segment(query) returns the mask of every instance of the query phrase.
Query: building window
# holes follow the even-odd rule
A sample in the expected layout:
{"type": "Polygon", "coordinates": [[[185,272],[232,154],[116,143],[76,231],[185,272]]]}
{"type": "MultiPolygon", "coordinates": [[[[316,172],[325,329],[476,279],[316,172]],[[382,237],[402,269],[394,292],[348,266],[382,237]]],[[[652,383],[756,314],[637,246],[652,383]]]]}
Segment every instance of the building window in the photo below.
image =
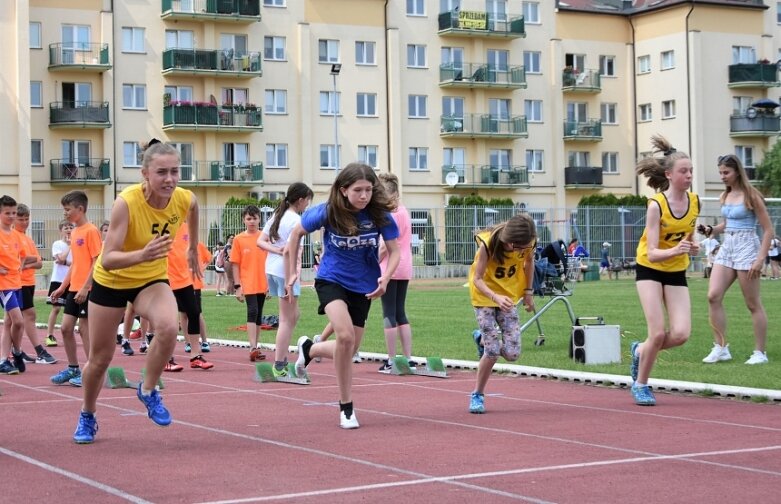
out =
{"type": "Polygon", "coordinates": [[[600,76],[608,76],[612,77],[616,75],[615,70],[615,56],[600,55],[599,60],[600,76]]]}
{"type": "Polygon", "coordinates": [[[188,86],[164,86],[164,95],[168,95],[171,101],[188,102],[193,102],[193,92],[192,87],[188,86]]]}
{"type": "Polygon", "coordinates": [[[602,167],[603,173],[607,173],[614,174],[618,173],[618,152],[602,152],[602,167]]]}
{"type": "Polygon", "coordinates": [[[639,122],[652,121],[652,109],[651,104],[640,104],[639,107],[639,122]]]}
{"type": "Polygon", "coordinates": [[[755,167],[754,163],[753,154],[753,146],[741,146],[739,145],[735,147],[735,152],[736,156],[740,159],[745,169],[746,168],[751,168],[755,167]]]}
{"type": "Polygon", "coordinates": [[[524,22],[526,24],[540,24],[539,3],[535,2],[524,1],[522,4],[522,10],[524,22]]]}
{"type": "Polygon", "coordinates": [[[356,65],[376,65],[376,43],[368,41],[356,41],[355,48],[355,53],[356,65]]]}
{"type": "Polygon", "coordinates": [[[266,161],[265,166],[269,168],[286,168],[288,165],[288,148],[287,144],[277,144],[271,143],[266,145],[266,161]]]}
{"type": "Polygon", "coordinates": [[[166,40],[166,49],[194,49],[194,32],[187,30],[166,30],[165,34],[166,40]]]}
{"type": "Polygon", "coordinates": [[[661,52],[660,70],[667,70],[671,69],[675,67],[675,56],[673,50],[668,50],[670,51],[665,51],[661,52]]]}
{"type": "Polygon", "coordinates": [[[376,107],[377,95],[370,93],[357,93],[357,115],[360,117],[377,117],[377,112],[376,107]]]}
{"type": "Polygon", "coordinates": [[[540,150],[526,150],[526,164],[528,172],[544,172],[544,151],[540,150]]]}
{"type": "Polygon", "coordinates": [[[426,68],[426,46],[411,44],[407,44],[407,66],[413,68],[426,68]]]}
{"type": "Polygon", "coordinates": [[[651,62],[650,55],[646,55],[638,57],[637,62],[637,72],[640,74],[649,73],[651,70],[651,62]]]}
{"type": "Polygon", "coordinates": [[[42,82],[38,81],[30,81],[30,106],[33,108],[43,108],[42,97],[42,82]]]}
{"type": "Polygon", "coordinates": [[[123,167],[140,167],[142,163],[143,150],[138,142],[123,142],[123,167]]]}
{"type": "Polygon", "coordinates": [[[733,64],[752,64],[757,62],[756,53],[754,47],[746,46],[732,46],[732,54],[733,64]]]}
{"type": "Polygon", "coordinates": [[[320,167],[328,169],[336,169],[337,165],[337,157],[336,155],[337,151],[333,144],[320,144],[320,167]]]}
{"type": "Polygon", "coordinates": [[[318,41],[319,61],[321,63],[335,63],[339,61],[339,40],[328,40],[322,39],[318,41]]]}
{"type": "Polygon", "coordinates": [[[29,22],[29,47],[32,49],[38,49],[42,48],[41,31],[41,22],[29,22]]]}
{"type": "Polygon", "coordinates": [[[249,103],[249,89],[245,88],[221,88],[221,100],[223,104],[244,105],[249,103]]]}
{"type": "Polygon", "coordinates": [[[617,115],[616,110],[618,105],[614,103],[602,103],[600,108],[601,110],[601,120],[603,124],[617,124],[617,115]]]}
{"type": "Polygon", "coordinates": [[[568,154],[568,167],[591,167],[590,152],[586,151],[569,151],[568,154]]]}
{"type": "Polygon", "coordinates": [[[427,96],[423,95],[409,95],[408,102],[408,118],[427,118],[427,96]]]}
{"type": "Polygon", "coordinates": [[[43,140],[37,139],[32,139],[31,142],[31,164],[35,166],[43,166],[43,140]]]}
{"type": "Polygon", "coordinates": [[[265,92],[265,114],[286,114],[287,112],[286,108],[287,94],[286,90],[272,89],[267,89],[265,92]]]}
{"type": "Polygon", "coordinates": [[[146,86],[139,84],[123,84],[123,109],[135,109],[146,110],[146,86]]]}
{"type": "Polygon", "coordinates": [[[670,119],[676,117],[676,105],[675,100],[667,100],[662,102],[662,119],[670,119]]]}
{"type": "Polygon", "coordinates": [[[285,7],[285,0],[263,0],[263,5],[267,7],[285,7]]]}
{"type": "Polygon", "coordinates": [[[177,143],[173,142],[167,144],[178,150],[180,155],[180,176],[185,177],[188,173],[190,176],[184,180],[197,180],[196,174],[192,171],[193,165],[193,144],[189,143],[177,143]]]}
{"type": "Polygon", "coordinates": [[[264,36],[264,60],[281,61],[285,60],[285,37],[264,36]]]}
{"type": "Polygon", "coordinates": [[[406,14],[410,16],[424,16],[425,12],[424,8],[425,2],[424,0],[406,0],[406,14]]]}
{"type": "Polygon", "coordinates": [[[527,122],[543,122],[543,105],[541,100],[524,100],[524,109],[527,122]]]}
{"type": "Polygon", "coordinates": [[[777,2],[776,7],[777,5],[776,12],[777,10],[776,16],[776,20],[777,24],[781,24],[781,2],[777,2]]]}
{"type": "Polygon", "coordinates": [[[417,170],[419,171],[428,169],[428,164],[427,160],[428,156],[428,148],[424,147],[409,147],[409,160],[410,170],[417,170]]]}
{"type": "Polygon", "coordinates": [[[754,100],[754,98],[747,96],[733,96],[732,100],[733,108],[732,115],[744,115],[749,107],[754,100]]]}
{"type": "Polygon", "coordinates": [[[541,53],[536,51],[524,51],[523,55],[524,65],[527,74],[532,73],[536,74],[541,73],[541,53]]]}
{"type": "Polygon", "coordinates": [[[145,53],[145,29],[136,27],[122,27],[122,52],[145,53]]]}
{"type": "Polygon", "coordinates": [[[370,166],[375,169],[378,167],[377,162],[377,158],[378,146],[374,145],[358,145],[358,160],[370,166]]]}
{"type": "Polygon", "coordinates": [[[331,91],[320,91],[320,115],[340,115],[340,93],[331,91]]]}

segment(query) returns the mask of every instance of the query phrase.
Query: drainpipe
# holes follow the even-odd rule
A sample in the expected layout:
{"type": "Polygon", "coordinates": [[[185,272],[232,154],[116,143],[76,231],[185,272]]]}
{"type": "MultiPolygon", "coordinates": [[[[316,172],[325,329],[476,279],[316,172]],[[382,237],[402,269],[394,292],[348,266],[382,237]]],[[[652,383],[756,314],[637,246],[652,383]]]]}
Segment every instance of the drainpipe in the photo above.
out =
{"type": "Polygon", "coordinates": [[[691,75],[690,40],[689,33],[689,25],[690,17],[694,9],[694,0],[691,0],[690,9],[686,16],[685,29],[686,64],[687,103],[688,129],[688,146],[687,150],[689,156],[693,156],[692,147],[692,109],[691,98],[692,98],[690,77],[691,75]]]}
{"type": "Polygon", "coordinates": [[[390,150],[391,152],[390,111],[390,96],[389,73],[389,59],[388,36],[388,6],[389,0],[385,0],[384,9],[384,32],[385,72],[386,102],[386,171],[390,173],[391,171],[391,157],[390,150]]]}
{"type": "MultiPolygon", "coordinates": [[[[635,127],[633,128],[634,132],[634,158],[636,162],[639,155],[639,138],[637,124],[637,83],[636,78],[637,74],[636,51],[636,33],[633,18],[630,14],[629,19],[628,18],[632,34],[631,37],[632,42],[631,45],[633,90],[632,117],[635,127]]],[[[635,173],[634,180],[634,195],[639,196],[639,176],[635,173]]]]}
{"type": "MultiPolygon", "coordinates": [[[[116,119],[117,111],[117,97],[116,80],[114,77],[112,84],[112,96],[114,115],[114,119],[112,128],[114,156],[114,163],[111,163],[112,169],[114,199],[117,199],[117,161],[116,157],[117,147],[117,123],[116,119]]],[[[114,75],[116,70],[116,32],[115,28],[116,20],[116,14],[114,6],[114,0],[111,0],[110,4],[112,15],[112,58],[113,64],[112,75],[114,75]]]]}

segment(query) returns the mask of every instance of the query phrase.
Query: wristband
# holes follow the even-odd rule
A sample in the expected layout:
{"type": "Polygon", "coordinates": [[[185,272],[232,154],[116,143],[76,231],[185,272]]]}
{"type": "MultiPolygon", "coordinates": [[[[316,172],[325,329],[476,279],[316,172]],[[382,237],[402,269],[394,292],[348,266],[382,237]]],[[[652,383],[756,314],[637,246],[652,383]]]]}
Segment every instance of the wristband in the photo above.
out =
{"type": "Polygon", "coordinates": [[[531,288],[527,288],[529,289],[524,289],[524,292],[533,292],[533,289],[531,288]]]}
{"type": "Polygon", "coordinates": [[[234,289],[239,289],[241,288],[241,284],[234,284],[234,289]]]}

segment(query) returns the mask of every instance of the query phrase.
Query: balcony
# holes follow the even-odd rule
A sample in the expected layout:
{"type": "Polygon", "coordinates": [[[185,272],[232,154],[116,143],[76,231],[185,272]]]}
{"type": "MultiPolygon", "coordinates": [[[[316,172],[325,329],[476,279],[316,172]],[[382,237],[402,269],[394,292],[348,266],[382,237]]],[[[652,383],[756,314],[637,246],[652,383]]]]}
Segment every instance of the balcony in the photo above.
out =
{"type": "Polygon", "coordinates": [[[219,107],[209,103],[174,103],[164,106],[164,121],[163,130],[234,132],[259,132],[263,130],[262,121],[262,112],[259,107],[247,108],[228,106],[219,107]]]}
{"type": "Polygon", "coordinates": [[[473,165],[442,165],[442,184],[454,187],[483,188],[529,188],[528,171],[525,166],[502,166],[502,167],[486,165],[481,166],[473,165]],[[455,185],[449,184],[446,179],[450,172],[456,173],[458,177],[457,181],[455,185]]]}
{"type": "Polygon", "coordinates": [[[776,64],[764,63],[758,63],[754,64],[737,64],[729,65],[728,70],[729,79],[728,88],[765,88],[776,87],[781,85],[778,78],[778,69],[776,64]]]}
{"type": "Polygon", "coordinates": [[[603,171],[601,167],[569,166],[565,168],[565,188],[570,189],[601,189],[603,184],[603,171]]]}
{"type": "Polygon", "coordinates": [[[441,116],[441,123],[440,136],[444,138],[485,138],[508,139],[524,138],[528,137],[526,117],[522,116],[514,116],[503,120],[487,114],[467,114],[463,117],[455,116],[441,116]]]}
{"type": "Polygon", "coordinates": [[[50,118],[49,125],[50,129],[65,128],[102,129],[111,127],[109,116],[109,107],[108,102],[54,102],[50,104],[50,118]]]}
{"type": "Polygon", "coordinates": [[[523,89],[527,88],[524,66],[515,66],[500,70],[494,66],[482,63],[462,63],[457,65],[451,63],[440,65],[440,87],[467,88],[494,88],[523,89]]]}
{"type": "Polygon", "coordinates": [[[220,161],[196,161],[194,165],[181,165],[180,174],[179,186],[207,186],[211,185],[230,186],[255,186],[263,183],[263,163],[256,162],[242,163],[228,163],[220,161]]]}
{"type": "Polygon", "coordinates": [[[162,0],[162,11],[161,18],[165,20],[187,20],[201,22],[207,22],[212,21],[248,24],[261,21],[260,6],[260,0],[162,0]]]}
{"type": "Polygon", "coordinates": [[[50,162],[50,178],[51,184],[84,185],[107,185],[111,183],[110,160],[106,158],[80,158],[76,159],[52,159],[50,162]]]}
{"type": "Polygon", "coordinates": [[[84,72],[101,73],[112,68],[109,59],[109,51],[108,44],[100,43],[92,43],[72,42],[70,43],[55,43],[49,45],[49,64],[48,69],[51,71],[75,71],[84,72]]]}
{"type": "Polygon", "coordinates": [[[600,119],[590,119],[584,122],[576,121],[564,121],[563,126],[563,139],[566,141],[577,141],[598,142],[602,140],[601,121],[600,119]]]}
{"type": "Polygon", "coordinates": [[[730,116],[730,137],[766,137],[775,136],[781,134],[781,117],[771,113],[765,113],[760,111],[751,114],[739,115],[734,115],[730,116]]]}
{"type": "Polygon", "coordinates": [[[163,75],[207,75],[216,77],[247,78],[260,77],[262,73],[261,68],[261,54],[257,52],[242,54],[234,54],[234,50],[184,49],[169,49],[163,52],[163,75]]]}
{"type": "Polygon", "coordinates": [[[443,36],[470,37],[492,37],[516,39],[526,37],[523,16],[510,17],[506,14],[498,15],[494,13],[482,11],[455,10],[448,12],[440,13],[438,17],[438,35],[443,36]]]}
{"type": "Polygon", "coordinates": [[[601,92],[601,76],[597,70],[587,70],[581,71],[565,68],[562,73],[562,90],[565,92],[588,93],[597,93],[601,92]]]}

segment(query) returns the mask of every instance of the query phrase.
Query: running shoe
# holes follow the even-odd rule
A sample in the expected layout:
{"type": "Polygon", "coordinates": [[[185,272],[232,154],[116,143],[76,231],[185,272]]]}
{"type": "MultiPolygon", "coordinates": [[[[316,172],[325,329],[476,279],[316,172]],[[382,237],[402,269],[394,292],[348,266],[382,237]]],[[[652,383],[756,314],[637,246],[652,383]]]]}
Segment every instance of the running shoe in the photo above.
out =
{"type": "MultiPolygon", "coordinates": [[[[313,337],[313,343],[315,344],[320,342],[321,340],[321,336],[322,335],[318,334],[313,337]]],[[[322,358],[320,357],[315,357],[313,360],[318,363],[321,362],[322,358]]]]}
{"type": "Polygon", "coordinates": [[[704,358],[702,360],[703,363],[714,363],[722,361],[727,361],[733,359],[729,351],[728,345],[722,346],[717,343],[715,343],[709,354],[704,358]]]}
{"type": "Polygon", "coordinates": [[[295,366],[296,375],[300,377],[307,375],[306,368],[308,364],[308,358],[309,350],[313,343],[307,336],[301,336],[297,342],[297,346],[298,354],[295,366]]]}
{"type": "Polygon", "coordinates": [[[481,414],[485,413],[484,400],[484,394],[476,392],[473,392],[470,397],[469,412],[475,414],[481,414]]]}
{"type": "Polygon", "coordinates": [[[0,374],[8,375],[12,375],[19,374],[19,370],[8,360],[3,360],[0,364],[0,374]]]}
{"type": "Polygon", "coordinates": [[[633,383],[637,381],[639,370],[639,356],[637,352],[637,349],[640,343],[639,341],[635,341],[631,343],[630,348],[631,361],[630,366],[630,375],[632,379],[633,383]]]}
{"type": "Polygon", "coordinates": [[[191,353],[191,346],[189,342],[186,342],[185,345],[184,349],[185,353],[191,353]]]}
{"type": "Polygon", "coordinates": [[[69,379],[68,382],[71,385],[77,387],[82,387],[82,375],[80,374],[79,376],[69,379]]]}
{"type": "Polygon", "coordinates": [[[38,355],[36,360],[36,364],[53,364],[57,362],[57,359],[55,358],[45,350],[42,350],[38,355]]]}
{"type": "Polygon", "coordinates": [[[32,357],[31,357],[23,351],[21,351],[20,354],[21,358],[26,362],[31,363],[35,363],[36,361],[36,359],[32,357]]]}
{"type": "Polygon", "coordinates": [[[647,385],[641,386],[633,385],[631,388],[631,392],[635,401],[636,405],[647,406],[652,406],[656,404],[655,398],[651,390],[647,385]]]}
{"type": "Polygon", "coordinates": [[[134,355],[134,352],[129,342],[130,341],[126,341],[122,343],[123,353],[123,354],[127,356],[131,356],[134,355]]]}
{"type": "Polygon", "coordinates": [[[356,416],[354,410],[349,418],[344,411],[340,411],[340,427],[344,429],[355,429],[359,428],[359,424],[356,416]]]}
{"type": "Polygon", "coordinates": [[[258,360],[261,360],[260,356],[262,355],[259,349],[255,348],[250,351],[249,357],[251,362],[254,362],[258,360]]]}
{"type": "Polygon", "coordinates": [[[68,383],[70,379],[80,376],[81,372],[78,368],[67,367],[55,375],[50,378],[51,382],[58,385],[68,383]]]}
{"type": "Polygon", "coordinates": [[[142,354],[146,354],[148,350],[148,346],[145,341],[142,341],[142,342],[139,348],[139,352],[142,354]]]}
{"type": "Polygon", "coordinates": [[[355,363],[361,363],[362,361],[362,359],[358,351],[356,351],[352,358],[352,362],[355,363]]]}
{"type": "Polygon", "coordinates": [[[272,368],[273,374],[275,378],[283,378],[288,376],[287,366],[280,369],[277,369],[275,365],[272,368]]]}
{"type": "Polygon", "coordinates": [[[202,354],[203,353],[209,353],[210,351],[210,343],[203,341],[200,346],[202,354]]]}
{"type": "Polygon", "coordinates": [[[117,334],[116,337],[116,343],[117,345],[121,345],[122,344],[122,340],[123,338],[122,334],[117,334]]]}
{"type": "Polygon", "coordinates": [[[19,373],[25,373],[26,369],[25,359],[22,357],[22,353],[17,354],[12,354],[11,356],[13,360],[13,364],[17,369],[19,373]]]}
{"type": "Polygon", "coordinates": [[[142,384],[139,384],[137,388],[137,396],[147,409],[148,416],[155,424],[162,426],[166,426],[170,424],[172,420],[170,413],[163,405],[161,397],[156,389],[153,389],[149,395],[142,394],[142,384]]]}
{"type": "Polygon", "coordinates": [[[130,332],[129,339],[133,340],[137,340],[142,338],[143,334],[140,328],[130,332]]]}
{"type": "Polygon", "coordinates": [[[213,368],[214,366],[213,364],[205,360],[203,356],[200,354],[190,360],[190,368],[195,369],[199,369],[208,370],[213,368]]]}
{"type": "Polygon", "coordinates": [[[173,358],[171,358],[166,364],[164,368],[164,371],[169,372],[179,372],[183,370],[183,366],[180,365],[175,362],[173,358]]]}
{"type": "Polygon", "coordinates": [[[392,366],[389,361],[388,359],[385,359],[382,364],[378,370],[379,373],[388,374],[390,374],[392,370],[392,366]]]}
{"type": "Polygon", "coordinates": [[[749,365],[762,364],[768,363],[768,359],[766,354],[767,353],[755,350],[750,357],[745,363],[749,365]]]}
{"type": "Polygon", "coordinates": [[[45,342],[45,346],[50,347],[55,347],[58,345],[57,340],[54,336],[50,334],[46,337],[45,342]]]}
{"type": "Polygon", "coordinates": [[[478,358],[481,359],[484,353],[484,347],[481,341],[482,338],[481,333],[479,329],[475,329],[473,332],[473,338],[475,343],[477,347],[478,354],[478,358]]]}
{"type": "Polygon", "coordinates": [[[93,442],[98,429],[98,425],[95,417],[93,413],[81,411],[76,429],[73,436],[74,442],[78,444],[89,444],[93,442]]]}

